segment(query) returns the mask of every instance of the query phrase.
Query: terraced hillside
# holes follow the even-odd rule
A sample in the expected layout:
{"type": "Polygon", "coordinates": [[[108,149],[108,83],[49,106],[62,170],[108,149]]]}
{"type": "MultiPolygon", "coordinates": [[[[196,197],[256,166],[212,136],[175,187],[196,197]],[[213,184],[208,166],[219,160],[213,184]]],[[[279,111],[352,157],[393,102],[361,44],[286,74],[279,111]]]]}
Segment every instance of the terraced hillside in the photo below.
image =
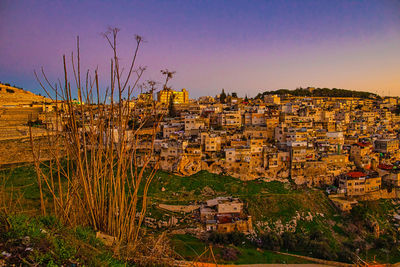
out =
{"type": "Polygon", "coordinates": [[[45,97],[37,95],[31,92],[22,89],[7,85],[3,84],[0,84],[0,107],[4,106],[21,105],[28,105],[34,103],[51,102],[51,100],[45,97]]]}

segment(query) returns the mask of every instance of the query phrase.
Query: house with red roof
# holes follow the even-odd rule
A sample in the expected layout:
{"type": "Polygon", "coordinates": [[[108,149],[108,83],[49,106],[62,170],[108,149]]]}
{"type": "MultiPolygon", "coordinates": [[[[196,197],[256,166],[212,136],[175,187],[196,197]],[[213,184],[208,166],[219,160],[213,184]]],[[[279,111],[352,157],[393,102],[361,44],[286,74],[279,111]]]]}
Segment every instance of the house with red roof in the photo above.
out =
{"type": "Polygon", "coordinates": [[[381,177],[375,172],[371,172],[367,173],[362,171],[352,171],[340,176],[339,181],[339,192],[343,193],[348,196],[352,196],[363,195],[370,192],[379,191],[381,187],[381,177]]]}

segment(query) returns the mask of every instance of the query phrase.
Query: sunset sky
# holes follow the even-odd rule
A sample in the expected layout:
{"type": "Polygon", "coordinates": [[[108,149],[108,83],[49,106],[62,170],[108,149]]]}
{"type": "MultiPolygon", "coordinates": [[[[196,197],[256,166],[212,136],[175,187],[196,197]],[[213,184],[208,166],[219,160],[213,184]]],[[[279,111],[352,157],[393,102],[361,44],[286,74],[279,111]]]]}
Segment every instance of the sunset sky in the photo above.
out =
{"type": "Polygon", "coordinates": [[[395,0],[357,1],[322,0],[256,1],[101,1],[15,1],[1,0],[0,5],[0,81],[11,83],[37,93],[41,91],[32,71],[43,66],[51,79],[62,78],[62,54],[69,56],[75,45],[75,37],[80,35],[83,67],[93,69],[98,65],[102,76],[102,86],[107,87],[109,76],[107,71],[112,53],[101,33],[111,26],[120,27],[120,57],[123,63],[127,63],[134,45],[134,33],[143,36],[146,42],[139,54],[139,64],[148,67],[143,81],[149,79],[161,81],[160,70],[167,68],[177,72],[170,85],[175,89],[188,88],[191,97],[218,94],[224,87],[226,92],[237,92],[239,96],[253,96],[262,91],[283,88],[294,89],[301,86],[331,87],[370,91],[383,95],[400,95],[400,1],[395,0]]]}

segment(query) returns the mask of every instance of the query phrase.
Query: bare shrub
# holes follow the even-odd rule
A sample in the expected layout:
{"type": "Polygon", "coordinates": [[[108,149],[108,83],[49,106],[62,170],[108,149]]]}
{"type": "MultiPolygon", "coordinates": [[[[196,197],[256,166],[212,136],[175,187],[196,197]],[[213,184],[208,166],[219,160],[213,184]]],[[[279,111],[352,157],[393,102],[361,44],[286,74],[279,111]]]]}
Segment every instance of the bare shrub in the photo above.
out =
{"type": "Polygon", "coordinates": [[[156,263],[163,266],[174,266],[176,262],[173,260],[175,253],[171,247],[169,240],[164,232],[158,236],[152,236],[147,238],[143,238],[138,241],[137,247],[132,254],[129,248],[124,251],[129,254],[124,258],[130,259],[134,259],[136,264],[140,266],[152,266],[156,263]]]}
{"type": "Polygon", "coordinates": [[[0,216],[4,216],[6,218],[8,215],[18,213],[16,212],[21,212],[22,208],[21,204],[21,200],[23,197],[23,193],[11,186],[12,187],[7,187],[7,182],[9,178],[5,175],[0,175],[0,216]]]}
{"type": "Polygon", "coordinates": [[[71,55],[71,66],[63,55],[64,81],[53,85],[49,81],[42,67],[41,78],[35,74],[43,89],[52,100],[56,108],[56,115],[52,130],[48,131],[48,141],[51,148],[52,159],[44,162],[40,156],[40,147],[35,147],[31,133],[31,141],[40,192],[42,214],[46,214],[45,191],[51,196],[54,212],[63,222],[71,225],[86,224],[115,238],[115,252],[119,253],[121,248],[129,247],[133,251],[137,249],[138,240],[147,205],[147,191],[158,166],[157,161],[154,156],[154,139],[162,117],[156,112],[154,104],[152,113],[133,106],[133,94],[146,68],[136,66],[137,55],[143,39],[139,36],[135,36],[136,45],[127,71],[121,67],[117,48],[118,29],[114,28],[103,34],[111,48],[113,55],[110,61],[110,84],[105,93],[100,87],[99,76],[97,69],[92,72],[88,70],[82,79],[79,44],[79,37],[77,41],[77,55],[71,55]],[[144,137],[143,131],[149,143],[148,148],[138,148],[144,137]],[[129,126],[128,123],[133,117],[137,123],[129,126]],[[78,101],[73,99],[77,95],[78,101]]]}

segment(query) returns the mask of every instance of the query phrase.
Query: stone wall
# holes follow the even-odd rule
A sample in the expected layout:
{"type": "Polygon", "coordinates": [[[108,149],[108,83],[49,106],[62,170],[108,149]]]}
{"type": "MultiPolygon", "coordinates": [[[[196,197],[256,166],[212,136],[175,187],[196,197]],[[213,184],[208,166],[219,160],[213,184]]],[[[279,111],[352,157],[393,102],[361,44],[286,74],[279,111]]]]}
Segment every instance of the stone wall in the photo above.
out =
{"type": "Polygon", "coordinates": [[[357,200],[364,201],[368,201],[382,199],[389,199],[400,198],[400,190],[399,188],[395,188],[397,189],[394,189],[390,192],[387,191],[387,189],[382,189],[378,191],[374,192],[371,192],[367,194],[360,196],[357,197],[357,200]]]}
{"type": "MultiPolygon", "coordinates": [[[[0,140],[0,166],[12,164],[18,164],[22,163],[33,162],[33,158],[32,149],[29,138],[20,138],[16,139],[0,140]]],[[[50,159],[51,155],[50,150],[55,147],[49,145],[47,137],[40,137],[34,139],[34,145],[36,148],[40,148],[40,158],[45,160],[50,159]]]]}
{"type": "Polygon", "coordinates": [[[32,121],[36,120],[39,118],[39,114],[42,112],[42,108],[36,107],[17,107],[13,108],[0,108],[0,127],[8,126],[12,126],[25,125],[31,120],[32,121]]]}

